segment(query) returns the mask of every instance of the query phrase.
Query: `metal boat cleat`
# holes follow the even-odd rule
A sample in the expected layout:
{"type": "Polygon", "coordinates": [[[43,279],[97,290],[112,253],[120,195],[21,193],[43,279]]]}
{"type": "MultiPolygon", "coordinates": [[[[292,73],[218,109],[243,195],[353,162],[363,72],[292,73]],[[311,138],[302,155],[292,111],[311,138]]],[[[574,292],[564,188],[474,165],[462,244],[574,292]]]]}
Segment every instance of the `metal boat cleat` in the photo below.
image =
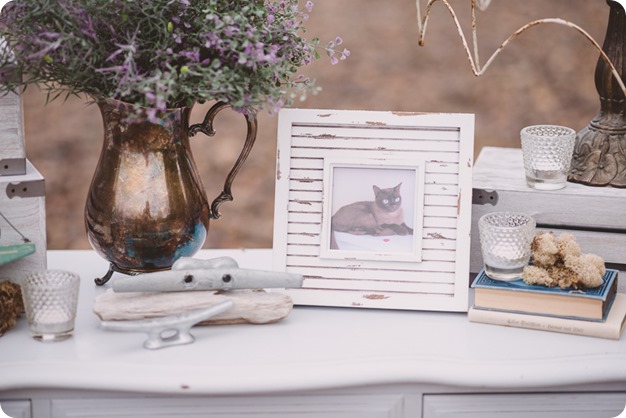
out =
{"type": "Polygon", "coordinates": [[[130,277],[126,276],[116,277],[112,283],[113,292],[168,292],[216,290],[225,291],[236,289],[292,288],[302,287],[303,281],[303,275],[293,273],[235,268],[201,268],[192,264],[192,268],[146,273],[130,277]]]}
{"type": "Polygon", "coordinates": [[[239,267],[237,261],[231,257],[227,256],[220,257],[209,259],[198,259],[190,257],[181,257],[175,261],[172,266],[172,270],[199,269],[228,268],[235,268],[239,267]]]}
{"type": "Polygon", "coordinates": [[[227,310],[234,306],[234,301],[226,301],[211,307],[194,310],[164,317],[150,319],[129,321],[101,321],[101,327],[106,330],[132,332],[143,332],[148,334],[148,338],[143,345],[144,348],[152,350],[178,345],[190,344],[195,340],[194,336],[190,333],[190,329],[195,325],[227,310]]]}

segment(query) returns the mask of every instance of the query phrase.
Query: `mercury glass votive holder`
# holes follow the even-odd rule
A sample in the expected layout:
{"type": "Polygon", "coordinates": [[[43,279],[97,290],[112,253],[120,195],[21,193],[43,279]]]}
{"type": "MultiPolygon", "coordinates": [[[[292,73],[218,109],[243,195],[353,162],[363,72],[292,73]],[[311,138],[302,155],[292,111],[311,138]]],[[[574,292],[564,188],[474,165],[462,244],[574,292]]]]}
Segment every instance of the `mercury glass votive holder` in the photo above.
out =
{"type": "Polygon", "coordinates": [[[481,250],[487,276],[495,280],[508,281],[519,279],[525,266],[529,264],[531,253],[531,245],[535,232],[536,221],[526,214],[513,212],[493,212],[482,216],[478,222],[481,250]]]}
{"type": "Polygon", "coordinates": [[[29,328],[34,339],[44,342],[55,342],[64,340],[70,337],[73,333],[76,314],[80,281],[80,277],[76,274],[71,272],[58,270],[48,270],[30,274],[21,281],[22,292],[29,328]]]}
{"type": "Polygon", "coordinates": [[[565,187],[573,154],[576,136],[576,132],[572,128],[554,125],[536,125],[523,128],[520,133],[525,172],[527,183],[530,187],[541,190],[557,190],[565,187]]]}

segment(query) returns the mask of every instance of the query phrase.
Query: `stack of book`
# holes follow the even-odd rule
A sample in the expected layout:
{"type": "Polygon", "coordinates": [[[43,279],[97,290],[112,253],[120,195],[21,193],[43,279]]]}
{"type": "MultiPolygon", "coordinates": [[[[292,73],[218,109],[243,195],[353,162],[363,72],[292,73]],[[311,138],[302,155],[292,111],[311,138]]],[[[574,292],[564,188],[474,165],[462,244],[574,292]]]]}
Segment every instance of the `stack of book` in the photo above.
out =
{"type": "Polygon", "coordinates": [[[565,289],[525,284],[522,279],[509,282],[492,280],[482,270],[471,285],[474,290],[474,304],[468,312],[469,321],[492,324],[582,335],[611,339],[619,339],[623,330],[626,319],[626,294],[617,293],[618,271],[607,268],[601,287],[593,289],[565,289]]]}

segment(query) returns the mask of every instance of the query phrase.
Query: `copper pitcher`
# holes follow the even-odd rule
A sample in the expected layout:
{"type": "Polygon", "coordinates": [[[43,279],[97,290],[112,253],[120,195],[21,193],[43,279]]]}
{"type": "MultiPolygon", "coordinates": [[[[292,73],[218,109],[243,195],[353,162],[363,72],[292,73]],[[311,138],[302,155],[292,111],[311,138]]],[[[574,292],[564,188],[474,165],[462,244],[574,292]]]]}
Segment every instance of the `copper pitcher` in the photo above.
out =
{"type": "Polygon", "coordinates": [[[158,121],[145,117],[128,118],[131,105],[114,100],[98,101],[104,124],[104,141],[99,161],[93,177],[85,208],[85,221],[89,242],[100,255],[110,262],[110,269],[104,277],[95,280],[98,285],[106,283],[115,271],[134,274],[169,269],[177,258],[194,254],[203,246],[209,227],[209,220],[219,218],[218,208],[221,203],[232,200],[231,185],[238,171],[245,161],[256,139],[257,122],[254,115],[246,115],[247,135],[243,149],[225,181],[222,193],[209,204],[190,149],[189,138],[199,132],[214,136],[213,119],[221,110],[231,106],[221,102],[216,103],[207,113],[202,123],[190,126],[189,122],[192,106],[170,109],[158,114],[158,121]]]}

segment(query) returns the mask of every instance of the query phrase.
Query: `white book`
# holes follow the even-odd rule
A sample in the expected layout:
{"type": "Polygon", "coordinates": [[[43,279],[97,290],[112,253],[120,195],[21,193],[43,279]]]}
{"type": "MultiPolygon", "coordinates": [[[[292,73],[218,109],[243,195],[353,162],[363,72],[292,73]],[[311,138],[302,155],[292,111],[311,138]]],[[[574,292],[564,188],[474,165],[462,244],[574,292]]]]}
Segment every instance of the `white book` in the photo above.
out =
{"type": "Polygon", "coordinates": [[[605,321],[601,322],[572,319],[560,317],[518,313],[472,307],[468,312],[468,319],[473,322],[539,330],[572,334],[609,339],[619,340],[626,321],[626,295],[618,293],[612,305],[605,321]]]}

